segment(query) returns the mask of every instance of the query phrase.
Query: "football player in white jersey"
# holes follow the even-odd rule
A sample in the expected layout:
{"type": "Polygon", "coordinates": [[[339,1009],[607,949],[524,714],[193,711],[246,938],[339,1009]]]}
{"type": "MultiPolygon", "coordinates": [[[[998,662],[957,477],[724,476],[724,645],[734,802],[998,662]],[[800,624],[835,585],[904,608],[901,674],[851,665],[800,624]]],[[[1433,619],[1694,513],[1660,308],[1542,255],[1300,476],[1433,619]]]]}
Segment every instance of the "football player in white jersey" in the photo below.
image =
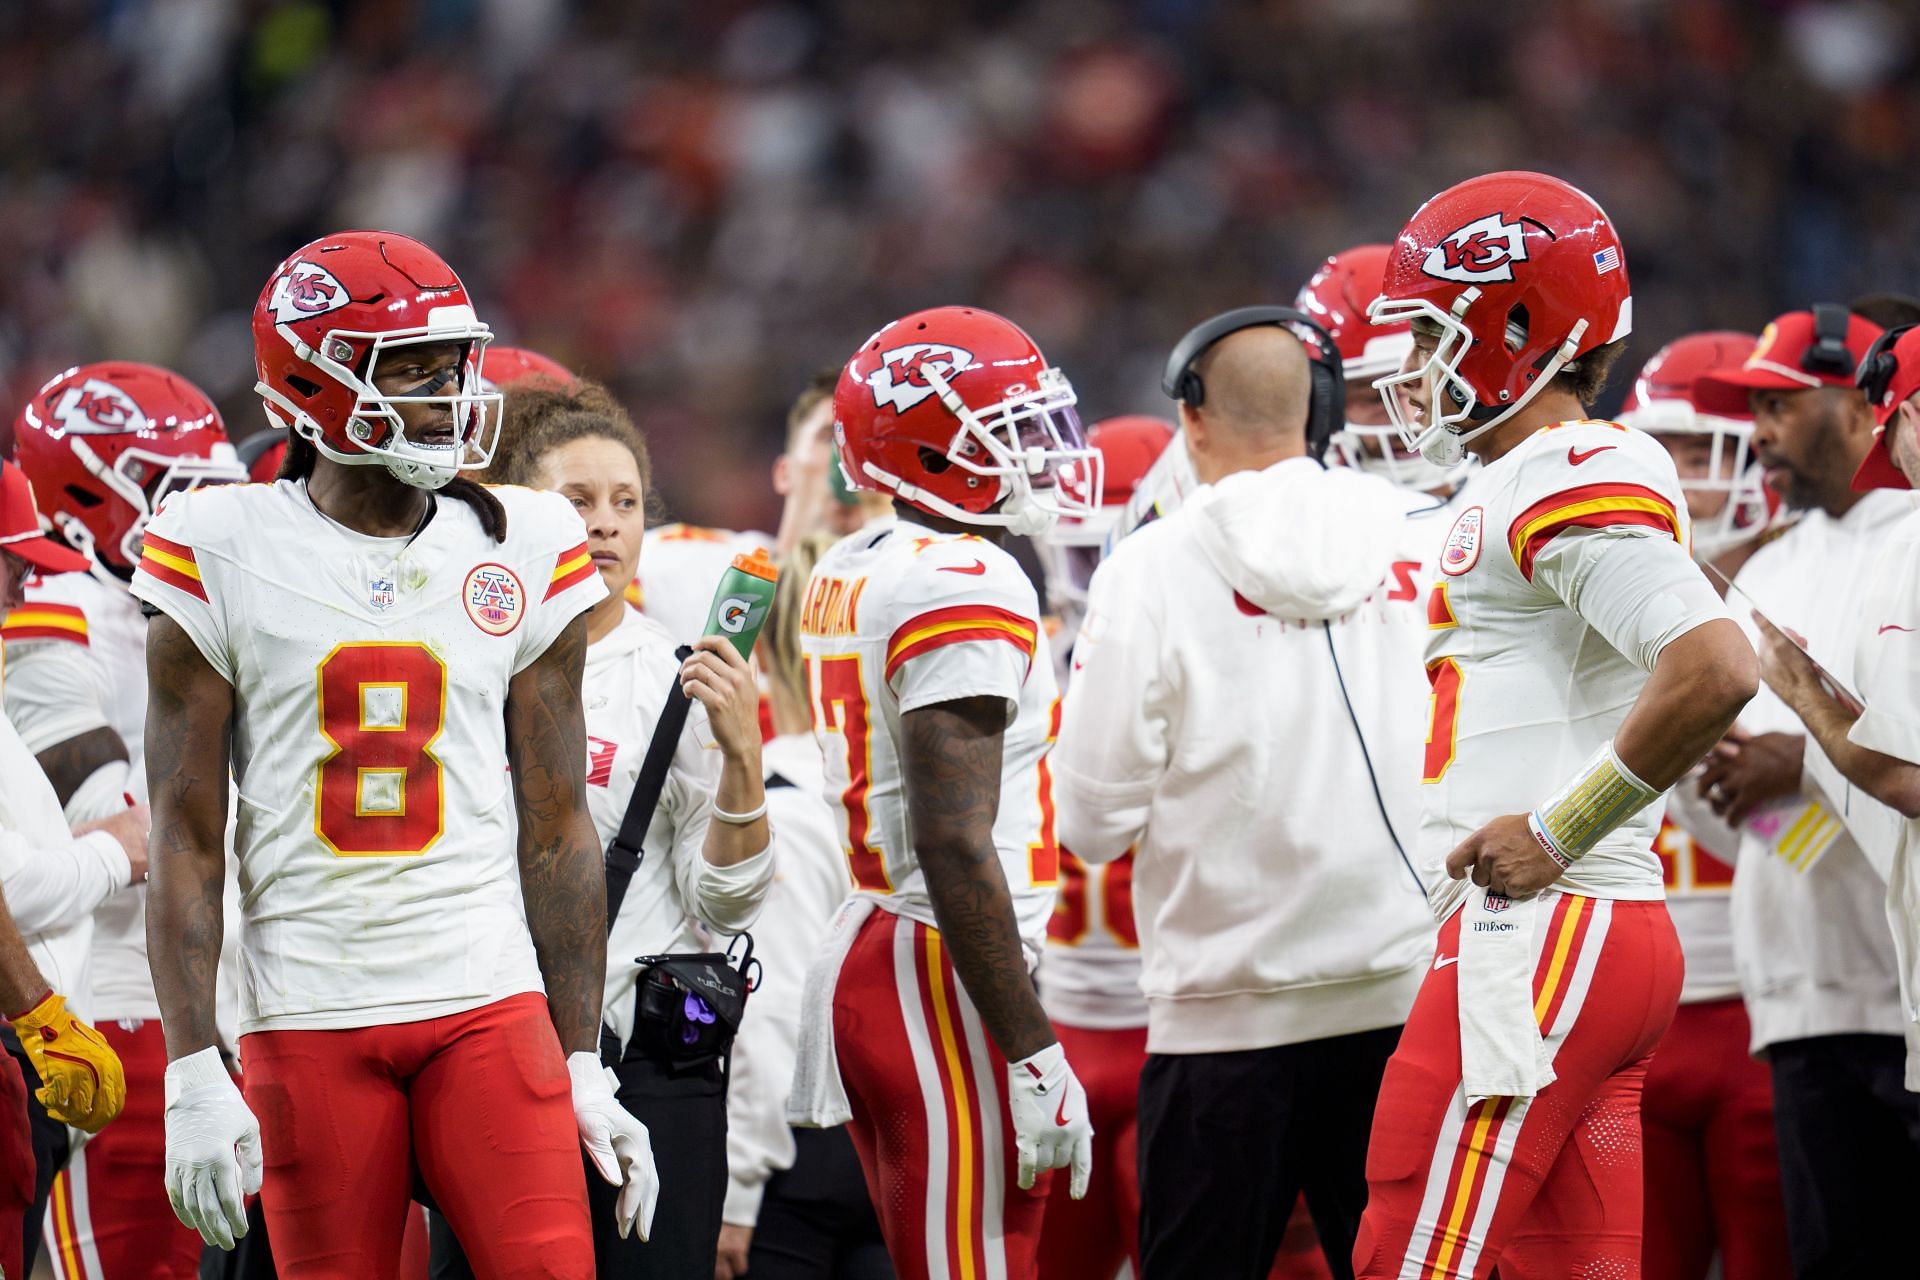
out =
{"type": "Polygon", "coordinates": [[[1399,234],[1373,319],[1412,321],[1414,347],[1401,371],[1378,381],[1405,443],[1442,467],[1458,464],[1469,446],[1485,463],[1445,542],[1429,606],[1431,721],[1424,757],[1422,847],[1442,923],[1437,952],[1382,1085],[1368,1157],[1370,1196],[1354,1255],[1363,1277],[1524,1275],[1635,1274],[1640,1256],[1639,1094],[1648,1056],[1674,1015],[1683,969],[1652,847],[1663,793],[1716,741],[1757,687],[1753,650],[1687,552],[1687,511],[1671,459],[1651,437],[1585,414],[1632,325],[1624,250],[1606,214],[1586,195],[1552,176],[1514,172],[1474,178],[1428,200],[1399,234]]]}
{"type": "MultiPolygon", "coordinates": [[[[1669,910],[1686,964],[1679,1008],[1651,1063],[1642,1098],[1646,1191],[1642,1269],[1645,1280],[1704,1280],[1717,1255],[1726,1280],[1785,1280],[1791,1271],[1774,1128],[1772,1088],[1766,1064],[1749,1053],[1750,1027],[1735,968],[1730,897],[1739,838],[1686,781],[1672,789],[1653,847],[1661,862],[1669,910]]],[[[1770,510],[1751,454],[1752,419],[1705,412],[1694,402],[1693,383],[1707,371],[1741,363],[1755,349],[1755,336],[1729,330],[1684,335],[1659,350],[1639,371],[1618,419],[1653,436],[1673,457],[1690,514],[1693,558],[1731,573],[1759,544],[1770,510]]]]}
{"type": "MultiPolygon", "coordinates": [[[[1090,1114],[1101,1137],[1105,1154],[1086,1198],[1075,1200],[1065,1182],[1055,1181],[1042,1231],[1038,1264],[1045,1277],[1111,1280],[1123,1259],[1138,1265],[1139,1188],[1135,1153],[1140,1072],[1145,1063],[1147,1011],[1140,985],[1141,961],[1132,908],[1133,853],[1105,863],[1085,863],[1063,846],[1060,851],[1060,894],[1049,923],[1040,980],[1043,1001],[1063,1045],[1080,1066],[1090,1114]]],[[[1175,436],[1174,424],[1151,416],[1130,415],[1106,419],[1087,429],[1088,444],[1102,454],[1102,490],[1098,512],[1084,519],[1063,519],[1033,540],[1044,570],[1049,610],[1058,625],[1048,633],[1059,681],[1064,689],[1092,575],[1135,490],[1175,436]]]]}
{"type": "MultiPolygon", "coordinates": [[[[6,713],[50,780],[70,823],[101,819],[147,798],[143,753],[146,710],[146,621],[128,588],[151,511],[172,492],[247,479],[214,405],[199,389],[172,371],[130,362],[102,362],[73,368],[46,383],[23,407],[14,425],[15,456],[34,483],[42,514],[61,540],[84,557],[89,570],[31,579],[22,606],[0,623],[7,664],[6,713]]],[[[163,1189],[162,1077],[168,1060],[146,954],[145,887],[137,886],[108,900],[96,914],[91,971],[91,1012],[127,1067],[130,1105],[117,1124],[83,1147],[56,1180],[44,1229],[57,1277],[196,1276],[202,1242],[172,1214],[163,1189]]]]}
{"type": "Polygon", "coordinates": [[[1100,488],[1098,455],[1084,445],[1066,379],[1009,320],[975,308],[947,307],[913,313],[878,330],[850,359],[833,397],[840,459],[855,486],[890,493],[906,512],[898,522],[842,539],[814,568],[800,624],[829,799],[835,806],[856,889],[808,983],[808,1017],[790,1112],[802,1124],[850,1122],[897,1273],[906,1280],[954,1274],[1031,1278],[1050,1169],[1071,1165],[1072,1194],[1084,1194],[1092,1159],[1086,1098],[1046,1017],[1032,980],[1060,876],[1046,757],[1060,720],[1057,689],[1034,589],[997,538],[1042,532],[1057,514],[1088,516],[1100,488]]]}
{"type": "Polygon", "coordinates": [[[483,1273],[591,1277],[593,1258],[579,1145],[622,1193],[623,1229],[649,1194],[646,1130],[617,1105],[597,1054],[605,949],[603,862],[587,805],[581,680],[587,608],[605,595],[578,518],[562,496],[482,488],[457,476],[491,452],[497,395],[480,390],[477,366],[488,336],[455,272],[425,245],[388,232],[343,232],[306,245],[275,269],[253,313],[258,386],[270,416],[292,430],[284,480],[177,494],[149,523],[132,591],[151,606],[146,756],[155,826],[148,951],[166,1035],[166,1185],[177,1215],[221,1248],[244,1230],[244,1195],[261,1189],[278,1267],[290,1273],[391,1275],[416,1179],[449,1218],[483,1273]],[[213,1015],[229,767],[239,799],[244,1099],[218,1058],[213,1015]]]}

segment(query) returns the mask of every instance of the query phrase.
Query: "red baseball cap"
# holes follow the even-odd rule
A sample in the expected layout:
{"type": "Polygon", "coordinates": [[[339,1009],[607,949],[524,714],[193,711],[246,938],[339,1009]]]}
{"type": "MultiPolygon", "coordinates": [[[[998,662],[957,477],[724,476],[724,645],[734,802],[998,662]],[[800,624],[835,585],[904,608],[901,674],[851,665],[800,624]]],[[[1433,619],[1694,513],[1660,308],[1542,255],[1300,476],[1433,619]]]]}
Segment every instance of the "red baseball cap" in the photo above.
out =
{"type": "Polygon", "coordinates": [[[44,573],[85,572],[91,567],[85,557],[47,538],[41,530],[38,510],[30,483],[25,473],[16,465],[0,460],[0,550],[18,556],[44,573]]]}
{"type": "Polygon", "coordinates": [[[1696,408],[1705,413],[1739,417],[1750,415],[1749,393],[1758,390],[1798,391],[1823,387],[1853,387],[1858,364],[1883,330],[1837,304],[1817,304],[1812,309],[1785,313],[1766,325],[1753,352],[1739,365],[1720,368],[1701,375],[1693,385],[1696,408]]]}
{"type": "Polygon", "coordinates": [[[1878,392],[1871,405],[1877,427],[1873,446],[1863,460],[1852,481],[1853,489],[1862,491],[1881,488],[1908,489],[1912,486],[1892,457],[1889,429],[1899,406],[1920,389],[1920,327],[1909,327],[1888,336],[1896,339],[1880,347],[1871,358],[1874,368],[1863,367],[1861,377],[1863,389],[1871,396],[1878,392]]]}

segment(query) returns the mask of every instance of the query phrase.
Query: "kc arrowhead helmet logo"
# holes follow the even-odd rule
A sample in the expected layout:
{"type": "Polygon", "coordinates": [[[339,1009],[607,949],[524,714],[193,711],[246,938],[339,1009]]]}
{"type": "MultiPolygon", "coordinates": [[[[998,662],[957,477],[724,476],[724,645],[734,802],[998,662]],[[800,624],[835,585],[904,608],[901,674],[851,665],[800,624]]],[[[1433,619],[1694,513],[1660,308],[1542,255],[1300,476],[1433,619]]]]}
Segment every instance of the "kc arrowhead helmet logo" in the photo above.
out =
{"type": "Polygon", "coordinates": [[[293,264],[275,285],[270,304],[278,323],[289,323],[311,318],[343,307],[351,300],[348,290],[329,270],[315,263],[301,261],[293,264]]]}
{"type": "Polygon", "coordinates": [[[972,366],[974,357],[966,350],[945,344],[923,343],[893,349],[883,353],[880,366],[867,376],[866,381],[878,405],[892,408],[897,413],[904,412],[934,394],[935,388],[926,375],[931,371],[947,382],[972,366]]]}
{"type": "Polygon", "coordinates": [[[1514,280],[1513,263],[1526,261],[1528,256],[1523,227],[1518,221],[1509,221],[1495,212],[1474,220],[1450,232],[1425,254],[1421,270],[1433,277],[1475,284],[1506,282],[1514,280]]]}

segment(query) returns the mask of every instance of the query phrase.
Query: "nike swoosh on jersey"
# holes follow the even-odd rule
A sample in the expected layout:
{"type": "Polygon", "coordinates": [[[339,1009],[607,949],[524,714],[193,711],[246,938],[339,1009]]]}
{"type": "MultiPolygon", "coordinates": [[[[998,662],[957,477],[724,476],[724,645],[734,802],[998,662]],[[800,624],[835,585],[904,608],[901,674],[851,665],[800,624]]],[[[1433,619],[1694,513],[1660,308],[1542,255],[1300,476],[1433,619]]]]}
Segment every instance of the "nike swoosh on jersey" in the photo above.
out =
{"type": "Polygon", "coordinates": [[[1436,956],[1433,962],[1432,969],[1436,971],[1459,962],[1459,955],[1449,957],[1441,956],[1436,956]]]}
{"type": "Polygon", "coordinates": [[[1876,634],[1884,634],[1889,631],[1912,632],[1913,628],[1898,624],[1881,624],[1876,634]]]}
{"type": "Polygon", "coordinates": [[[970,565],[960,566],[938,566],[939,570],[943,571],[972,576],[983,575],[987,569],[983,561],[975,560],[970,565]]]}
{"type": "Polygon", "coordinates": [[[1567,456],[1569,465],[1578,466],[1601,452],[1607,451],[1618,447],[1611,445],[1598,446],[1583,452],[1570,445],[1567,456]]]}

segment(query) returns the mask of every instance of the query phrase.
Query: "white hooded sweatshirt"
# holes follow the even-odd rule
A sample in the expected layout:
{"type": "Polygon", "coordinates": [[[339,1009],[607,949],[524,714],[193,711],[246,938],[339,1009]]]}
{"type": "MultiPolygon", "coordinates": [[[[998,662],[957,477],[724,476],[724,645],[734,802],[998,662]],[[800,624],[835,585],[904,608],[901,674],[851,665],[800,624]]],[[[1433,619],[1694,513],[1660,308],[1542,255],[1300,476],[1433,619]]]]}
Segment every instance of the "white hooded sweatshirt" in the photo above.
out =
{"type": "Polygon", "coordinates": [[[1231,477],[1197,493],[1180,511],[1123,539],[1094,576],[1052,765],[1060,842],[1087,861],[1107,861],[1135,847],[1134,905],[1142,951],[1151,1053],[1219,1052],[1277,1046],[1403,1023],[1432,953],[1434,923],[1408,856],[1419,829],[1418,772],[1428,694],[1422,662],[1425,572],[1445,525],[1407,517],[1436,504],[1376,478],[1301,458],[1231,477]]]}

